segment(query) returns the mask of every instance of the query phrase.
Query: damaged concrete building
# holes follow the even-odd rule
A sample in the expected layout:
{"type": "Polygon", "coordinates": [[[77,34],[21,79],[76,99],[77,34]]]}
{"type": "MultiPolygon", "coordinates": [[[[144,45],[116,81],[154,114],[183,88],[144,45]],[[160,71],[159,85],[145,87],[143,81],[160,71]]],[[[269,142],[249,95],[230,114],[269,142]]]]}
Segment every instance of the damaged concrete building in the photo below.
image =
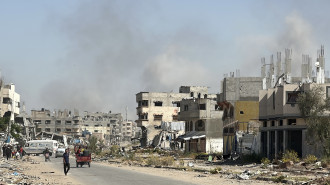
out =
{"type": "Polygon", "coordinates": [[[221,111],[218,105],[216,100],[218,96],[214,95],[204,94],[204,96],[201,96],[183,99],[180,104],[181,106],[179,114],[179,121],[185,121],[185,129],[186,133],[181,138],[185,143],[185,152],[195,152],[218,153],[223,151],[223,137],[222,130],[223,124],[222,117],[223,111],[221,111]]]}
{"type": "Polygon", "coordinates": [[[80,125],[82,120],[80,116],[79,117],[79,113],[76,109],[72,114],[72,112],[66,109],[62,111],[63,110],[60,110],[52,112],[49,110],[43,108],[40,110],[31,110],[31,119],[32,123],[36,126],[36,133],[43,132],[51,133],[64,134],[73,137],[76,135],[80,135],[81,133],[80,125]]]}
{"type": "Polygon", "coordinates": [[[308,154],[312,154],[320,157],[320,151],[314,146],[309,145],[306,139],[307,126],[300,113],[297,102],[298,94],[311,89],[316,86],[322,86],[324,89],[324,95],[329,96],[328,88],[330,88],[330,84],[325,82],[329,81],[325,76],[325,70],[324,49],[322,45],[319,51],[317,60],[315,64],[316,68],[316,76],[313,76],[311,58],[303,54],[302,63],[302,75],[300,79],[300,83],[291,83],[286,82],[285,75],[281,78],[277,84],[272,88],[261,90],[259,96],[259,118],[263,125],[260,127],[261,137],[261,153],[269,158],[276,158],[281,153],[289,149],[296,151],[300,157],[304,157],[308,154]]]}
{"type": "Polygon", "coordinates": [[[126,125],[126,123],[124,127],[123,120],[123,118],[121,113],[114,113],[108,112],[110,113],[96,112],[94,113],[85,111],[83,115],[81,127],[82,131],[87,131],[98,138],[98,139],[106,141],[105,142],[105,144],[117,144],[121,143],[123,139],[123,135],[122,130],[126,125]]]}
{"type": "Polygon", "coordinates": [[[187,98],[199,98],[208,96],[207,92],[207,87],[195,86],[181,86],[179,89],[179,93],[167,92],[159,93],[161,92],[141,92],[136,94],[137,110],[138,120],[135,120],[139,128],[140,126],[142,130],[141,147],[152,145],[154,137],[161,132],[161,122],[174,122],[178,121],[178,112],[180,112],[180,103],[182,99],[187,98]]]}

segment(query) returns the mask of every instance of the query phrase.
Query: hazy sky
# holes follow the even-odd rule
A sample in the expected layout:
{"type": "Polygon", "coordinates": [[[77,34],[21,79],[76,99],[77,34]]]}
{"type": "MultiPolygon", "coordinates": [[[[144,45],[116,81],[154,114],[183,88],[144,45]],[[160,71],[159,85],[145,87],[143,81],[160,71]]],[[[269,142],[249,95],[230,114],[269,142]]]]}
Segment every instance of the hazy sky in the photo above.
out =
{"type": "Polygon", "coordinates": [[[260,76],[261,57],[266,57],[267,64],[271,54],[281,51],[283,57],[285,48],[291,48],[293,52],[293,74],[300,74],[301,54],[309,54],[314,62],[321,44],[325,46],[326,70],[329,70],[327,57],[330,56],[330,1],[288,0],[267,2],[260,0],[243,1],[195,0],[89,0],[40,0],[22,1],[12,0],[8,1],[0,1],[0,65],[1,75],[7,83],[15,83],[17,92],[21,95],[21,101],[25,103],[27,112],[33,109],[79,109],[81,113],[85,111],[119,112],[125,114],[125,107],[128,107],[128,119],[137,120],[135,94],[142,91],[157,92],[178,92],[179,86],[183,85],[208,86],[211,93],[220,93],[220,82],[224,74],[240,69],[240,76],[260,76]]]}

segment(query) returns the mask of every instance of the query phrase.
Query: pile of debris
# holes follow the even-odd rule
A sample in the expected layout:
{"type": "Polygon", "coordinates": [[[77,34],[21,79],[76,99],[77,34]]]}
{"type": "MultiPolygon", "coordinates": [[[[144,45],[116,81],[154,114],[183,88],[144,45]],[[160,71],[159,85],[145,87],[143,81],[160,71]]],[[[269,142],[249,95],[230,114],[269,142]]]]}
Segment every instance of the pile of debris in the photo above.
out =
{"type": "MultiPolygon", "coordinates": [[[[33,176],[25,175],[24,172],[26,169],[19,166],[19,162],[21,161],[10,159],[11,160],[7,160],[4,158],[0,158],[0,174],[2,174],[0,177],[0,184],[17,184],[21,185],[30,184],[36,184],[36,183],[40,178],[36,176],[33,176]]],[[[28,160],[30,159],[26,159],[24,160],[28,160]]],[[[31,161],[32,163],[34,162],[32,161],[31,161]]]]}

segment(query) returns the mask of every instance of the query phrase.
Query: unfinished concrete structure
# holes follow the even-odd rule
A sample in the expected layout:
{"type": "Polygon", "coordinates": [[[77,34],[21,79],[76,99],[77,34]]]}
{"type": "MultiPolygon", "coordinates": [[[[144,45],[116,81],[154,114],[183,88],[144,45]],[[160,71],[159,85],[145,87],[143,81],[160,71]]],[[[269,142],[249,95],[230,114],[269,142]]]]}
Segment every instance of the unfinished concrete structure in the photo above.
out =
{"type": "MultiPolygon", "coordinates": [[[[301,115],[297,103],[298,94],[304,91],[312,89],[316,85],[323,86],[326,94],[327,94],[330,87],[330,83],[323,83],[328,80],[325,78],[324,71],[325,64],[324,59],[324,49],[321,45],[321,49],[318,53],[318,57],[315,64],[316,70],[316,77],[311,76],[311,58],[307,55],[303,55],[302,66],[302,75],[300,83],[288,84],[290,83],[285,83],[285,79],[283,79],[283,83],[278,83],[275,87],[261,90],[259,94],[259,120],[263,122],[260,128],[261,136],[261,153],[269,158],[276,158],[281,153],[289,149],[295,150],[298,153],[299,157],[304,157],[308,154],[313,154],[320,157],[320,150],[308,144],[306,140],[307,125],[301,115]]],[[[287,78],[285,75],[283,78],[287,78]]]]}
{"type": "MultiPolygon", "coordinates": [[[[185,98],[199,98],[203,97],[206,98],[209,96],[207,92],[208,92],[207,87],[195,86],[181,86],[179,89],[179,93],[167,92],[162,93],[156,92],[141,92],[136,94],[137,110],[138,120],[136,120],[137,125],[142,128],[141,146],[146,146],[151,145],[153,140],[155,136],[159,134],[161,130],[160,127],[162,121],[169,122],[178,121],[178,112],[180,112],[180,101],[185,98]]],[[[216,94],[211,96],[216,97],[216,94]]]]}
{"type": "Polygon", "coordinates": [[[182,100],[180,105],[179,121],[185,121],[185,129],[186,133],[182,138],[185,142],[185,152],[200,152],[213,153],[222,152],[223,148],[223,135],[222,130],[223,124],[222,117],[223,111],[221,111],[217,103],[216,98],[190,98],[182,100]]]}

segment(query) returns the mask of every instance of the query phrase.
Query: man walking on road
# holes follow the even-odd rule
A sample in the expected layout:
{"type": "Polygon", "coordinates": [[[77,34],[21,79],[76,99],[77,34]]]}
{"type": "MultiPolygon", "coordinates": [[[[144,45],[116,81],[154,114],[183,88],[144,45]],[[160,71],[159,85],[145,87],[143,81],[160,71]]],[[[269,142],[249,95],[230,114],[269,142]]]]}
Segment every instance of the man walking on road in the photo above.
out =
{"type": "Polygon", "coordinates": [[[66,176],[69,170],[70,170],[69,155],[69,151],[68,147],[65,151],[64,155],[63,153],[63,159],[64,169],[64,173],[66,176]]]}

